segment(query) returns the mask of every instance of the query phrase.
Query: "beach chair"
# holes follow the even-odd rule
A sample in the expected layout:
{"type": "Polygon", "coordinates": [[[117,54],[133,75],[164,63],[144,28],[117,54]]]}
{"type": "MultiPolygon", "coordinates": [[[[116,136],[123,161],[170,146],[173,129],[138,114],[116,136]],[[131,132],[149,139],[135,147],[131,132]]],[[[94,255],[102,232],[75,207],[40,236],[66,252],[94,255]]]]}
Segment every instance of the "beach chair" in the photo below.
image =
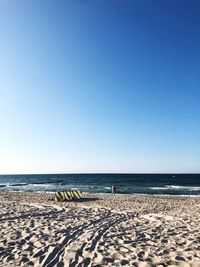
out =
{"type": "Polygon", "coordinates": [[[53,198],[54,201],[57,202],[62,202],[66,201],[77,200],[81,198],[82,196],[82,191],[81,193],[78,189],[78,191],[68,191],[56,192],[53,198]]]}

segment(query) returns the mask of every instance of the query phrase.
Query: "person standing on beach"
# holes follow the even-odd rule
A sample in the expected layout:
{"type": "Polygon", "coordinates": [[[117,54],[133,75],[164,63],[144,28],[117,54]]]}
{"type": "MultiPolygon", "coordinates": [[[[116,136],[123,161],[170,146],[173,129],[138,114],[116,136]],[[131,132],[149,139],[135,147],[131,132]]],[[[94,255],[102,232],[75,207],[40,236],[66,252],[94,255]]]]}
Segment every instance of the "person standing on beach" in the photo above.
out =
{"type": "Polygon", "coordinates": [[[115,184],[113,185],[112,186],[112,194],[115,194],[116,192],[116,188],[115,184]]]}

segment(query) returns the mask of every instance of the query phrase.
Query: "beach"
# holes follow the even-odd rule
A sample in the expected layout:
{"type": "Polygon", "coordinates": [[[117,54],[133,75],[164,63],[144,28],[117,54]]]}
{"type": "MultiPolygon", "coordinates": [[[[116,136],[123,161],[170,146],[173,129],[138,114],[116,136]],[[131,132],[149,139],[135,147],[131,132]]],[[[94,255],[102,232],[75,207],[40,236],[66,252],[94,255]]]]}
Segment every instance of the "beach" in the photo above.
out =
{"type": "Polygon", "coordinates": [[[97,266],[132,266],[145,267],[160,266],[200,267],[200,197],[153,196],[125,195],[121,194],[83,194],[83,199],[75,202],[54,203],[51,199],[54,194],[46,193],[38,193],[0,192],[0,266],[12,267],[17,266],[97,266]]]}

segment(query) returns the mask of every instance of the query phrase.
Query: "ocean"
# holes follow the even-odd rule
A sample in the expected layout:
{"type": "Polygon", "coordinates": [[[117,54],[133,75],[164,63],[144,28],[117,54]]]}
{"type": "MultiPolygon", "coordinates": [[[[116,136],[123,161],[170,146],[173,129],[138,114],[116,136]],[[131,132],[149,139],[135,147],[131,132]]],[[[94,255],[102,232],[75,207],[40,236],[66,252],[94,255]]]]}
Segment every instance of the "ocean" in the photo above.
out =
{"type": "Polygon", "coordinates": [[[84,192],[99,193],[110,193],[112,184],[115,184],[118,193],[123,193],[155,195],[177,195],[200,196],[200,174],[45,174],[38,174],[36,175],[0,175],[0,191],[37,192],[50,192],[70,190],[80,190],[84,192]]]}

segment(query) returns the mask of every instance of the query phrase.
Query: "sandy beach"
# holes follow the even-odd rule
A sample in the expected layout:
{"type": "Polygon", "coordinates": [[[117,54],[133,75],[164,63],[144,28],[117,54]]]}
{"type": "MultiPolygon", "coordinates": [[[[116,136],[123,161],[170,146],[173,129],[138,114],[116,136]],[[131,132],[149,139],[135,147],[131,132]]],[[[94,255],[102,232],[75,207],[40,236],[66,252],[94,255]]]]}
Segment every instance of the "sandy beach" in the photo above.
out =
{"type": "Polygon", "coordinates": [[[162,197],[148,196],[97,194],[85,194],[80,202],[69,202],[54,204],[51,200],[52,194],[38,193],[0,193],[0,266],[12,267],[17,266],[89,266],[134,266],[142,267],[155,266],[165,266],[196,267],[200,266],[200,198],[186,197],[162,197]]]}

